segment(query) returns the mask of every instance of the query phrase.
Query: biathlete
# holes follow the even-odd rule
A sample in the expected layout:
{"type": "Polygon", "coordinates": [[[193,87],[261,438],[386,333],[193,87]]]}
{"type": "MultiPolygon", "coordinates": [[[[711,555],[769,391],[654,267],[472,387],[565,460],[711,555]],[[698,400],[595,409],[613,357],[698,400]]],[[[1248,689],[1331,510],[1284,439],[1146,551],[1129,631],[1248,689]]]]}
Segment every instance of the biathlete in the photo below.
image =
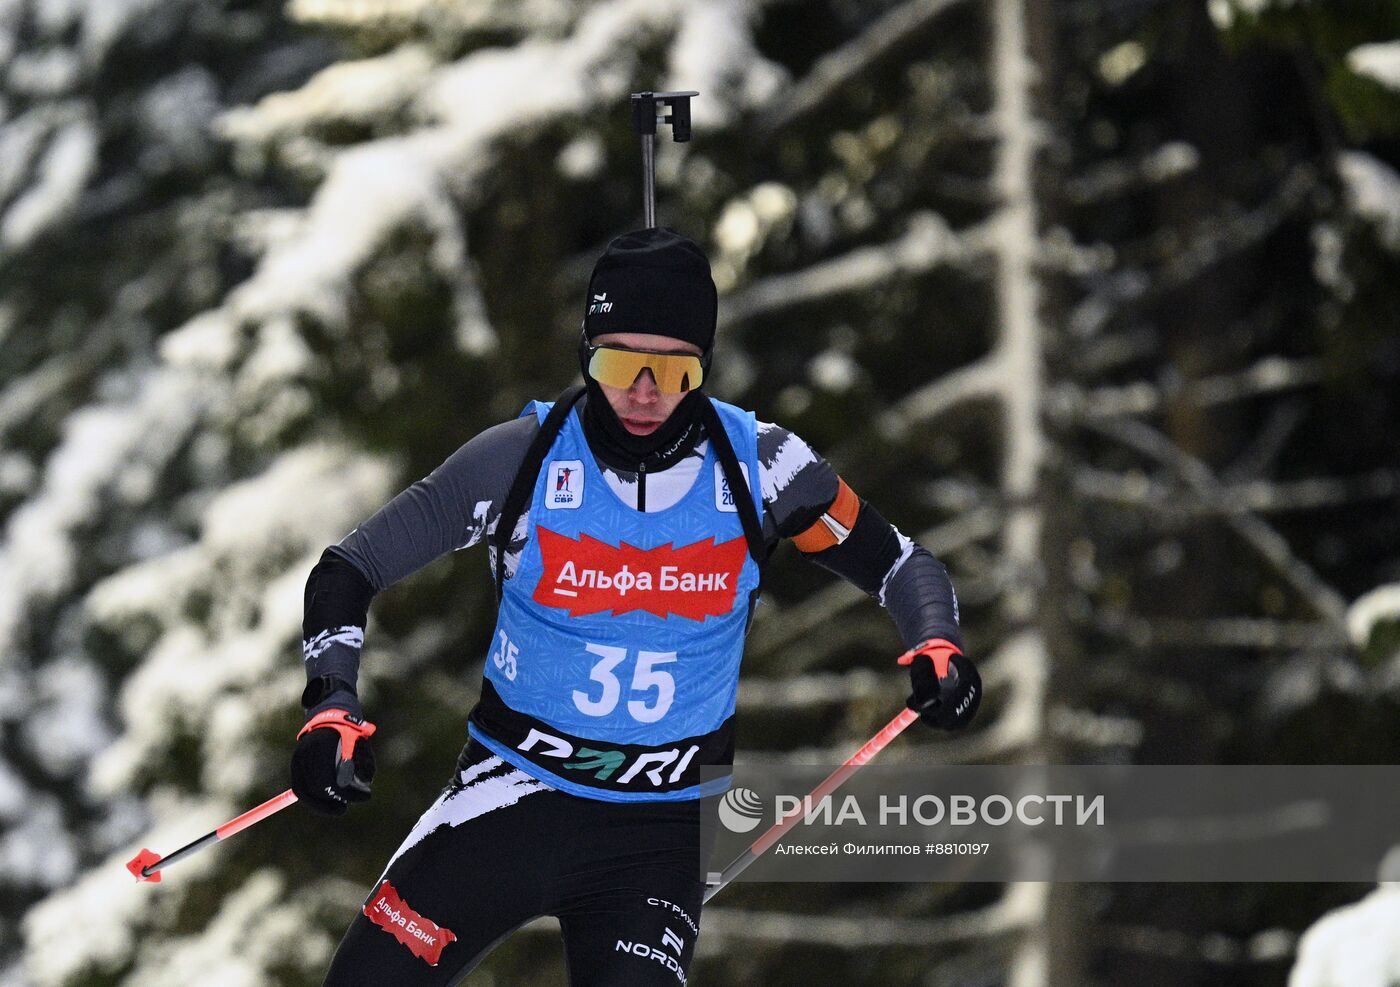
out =
{"type": "Polygon", "coordinates": [[[307,581],[304,629],[306,720],[291,761],[292,787],[305,805],[332,815],[367,797],[375,766],[355,686],[367,612],[374,595],[444,554],[486,540],[500,607],[465,745],[450,781],[392,856],[334,955],[326,985],[435,985],[456,983],[511,932],[539,915],[558,917],[572,985],[684,985],[701,923],[701,810],[727,781],[701,779],[701,769],[733,764],[735,705],[744,640],[768,556],[781,538],[865,591],[888,610],[907,646],[953,657],[943,679],[925,654],[912,662],[910,706],[935,728],[960,729],[974,716],[982,694],[978,673],[962,652],[956,599],[944,566],[865,503],[799,436],[703,393],[714,346],[717,298],[708,263],[698,245],[669,229],[649,229],[615,238],[597,263],[588,287],[579,351],[584,385],[479,434],[322,555],[307,581]]]}

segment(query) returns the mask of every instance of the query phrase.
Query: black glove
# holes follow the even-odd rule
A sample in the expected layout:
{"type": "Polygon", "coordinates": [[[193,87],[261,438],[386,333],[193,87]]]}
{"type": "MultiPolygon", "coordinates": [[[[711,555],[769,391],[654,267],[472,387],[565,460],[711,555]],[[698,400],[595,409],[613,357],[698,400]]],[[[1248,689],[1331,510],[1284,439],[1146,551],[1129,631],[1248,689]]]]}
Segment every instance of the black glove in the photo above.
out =
{"type": "Polygon", "coordinates": [[[980,676],[972,662],[964,656],[958,647],[945,639],[937,638],[926,641],[900,656],[897,663],[909,666],[913,693],[907,701],[908,707],[918,713],[925,724],[945,730],[956,730],[965,727],[973,718],[980,704],[982,689],[980,676]]]}
{"type": "Polygon", "coordinates": [[[317,813],[334,816],[343,815],[348,809],[348,803],[367,801],[370,797],[370,785],[375,773],[375,762],[368,738],[375,730],[374,725],[343,709],[325,709],[309,719],[299,734],[291,762],[292,788],[299,800],[317,813]]]}

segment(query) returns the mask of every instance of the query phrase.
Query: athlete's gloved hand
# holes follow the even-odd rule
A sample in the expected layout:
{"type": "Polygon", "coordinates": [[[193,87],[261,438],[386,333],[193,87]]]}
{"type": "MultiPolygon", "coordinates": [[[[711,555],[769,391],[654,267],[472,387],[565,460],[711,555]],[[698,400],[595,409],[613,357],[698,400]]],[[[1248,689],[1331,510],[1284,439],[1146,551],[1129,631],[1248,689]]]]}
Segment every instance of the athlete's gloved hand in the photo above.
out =
{"type": "Polygon", "coordinates": [[[320,814],[337,816],[346,813],[349,802],[362,802],[370,799],[370,785],[375,773],[375,762],[368,738],[375,730],[375,726],[345,709],[324,709],[310,718],[299,733],[291,762],[292,788],[299,800],[320,814]]]}
{"type": "Polygon", "coordinates": [[[947,730],[962,729],[972,720],[980,703],[982,690],[980,676],[972,662],[962,654],[961,649],[945,639],[935,638],[924,642],[899,657],[898,664],[909,666],[913,692],[907,702],[909,708],[919,713],[921,719],[928,725],[947,730]]]}

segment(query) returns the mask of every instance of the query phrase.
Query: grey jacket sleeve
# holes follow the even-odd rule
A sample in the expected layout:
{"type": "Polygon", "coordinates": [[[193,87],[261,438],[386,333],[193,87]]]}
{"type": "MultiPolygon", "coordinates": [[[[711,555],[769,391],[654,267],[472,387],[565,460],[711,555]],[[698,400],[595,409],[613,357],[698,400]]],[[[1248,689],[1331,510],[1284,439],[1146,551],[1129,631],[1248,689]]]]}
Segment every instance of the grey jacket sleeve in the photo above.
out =
{"type": "Polygon", "coordinates": [[[793,537],[817,521],[832,503],[838,492],[838,477],[834,469],[803,440],[785,428],[771,423],[758,422],[758,454],[763,500],[765,508],[765,535],[772,541],[793,537]]]}
{"type": "MultiPolygon", "coordinates": [[[[368,606],[374,595],[451,551],[474,545],[492,530],[516,472],[539,426],[533,416],[496,425],[468,441],[427,477],[415,482],[334,546],[328,548],[308,578],[303,623],[303,653],[308,679],[330,674],[355,688],[368,606]]],[[[341,689],[310,709],[311,714],[333,706],[360,713],[354,693],[341,689]]]]}
{"type": "MultiPolygon", "coordinates": [[[[807,556],[813,561],[853,583],[888,609],[906,646],[912,646],[930,638],[945,638],[962,648],[957,599],[946,569],[931,553],[908,538],[862,499],[854,523],[842,542],[807,556]]],[[[759,423],[759,457],[765,506],[771,522],[765,529],[776,537],[793,538],[817,523],[837,499],[840,480],[831,465],[795,434],[777,425],[759,423]]]]}
{"type": "Polygon", "coordinates": [[[334,551],[356,566],[378,593],[446,553],[478,543],[493,527],[511,483],[539,426],[534,416],[492,426],[463,445],[432,473],[410,486],[343,539],[334,551]]]}

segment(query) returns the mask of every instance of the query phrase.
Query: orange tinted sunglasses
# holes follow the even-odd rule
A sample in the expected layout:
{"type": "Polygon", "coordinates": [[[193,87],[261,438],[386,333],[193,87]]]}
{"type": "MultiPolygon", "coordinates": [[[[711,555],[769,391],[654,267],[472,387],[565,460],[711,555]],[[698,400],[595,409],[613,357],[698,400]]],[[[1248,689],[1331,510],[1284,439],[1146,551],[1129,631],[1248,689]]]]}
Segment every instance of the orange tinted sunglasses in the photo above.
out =
{"type": "Polygon", "coordinates": [[[682,393],[699,387],[703,381],[704,373],[701,357],[686,353],[665,353],[617,348],[608,346],[589,346],[588,373],[595,381],[617,388],[630,388],[643,370],[650,370],[659,390],[664,393],[682,393]]]}

